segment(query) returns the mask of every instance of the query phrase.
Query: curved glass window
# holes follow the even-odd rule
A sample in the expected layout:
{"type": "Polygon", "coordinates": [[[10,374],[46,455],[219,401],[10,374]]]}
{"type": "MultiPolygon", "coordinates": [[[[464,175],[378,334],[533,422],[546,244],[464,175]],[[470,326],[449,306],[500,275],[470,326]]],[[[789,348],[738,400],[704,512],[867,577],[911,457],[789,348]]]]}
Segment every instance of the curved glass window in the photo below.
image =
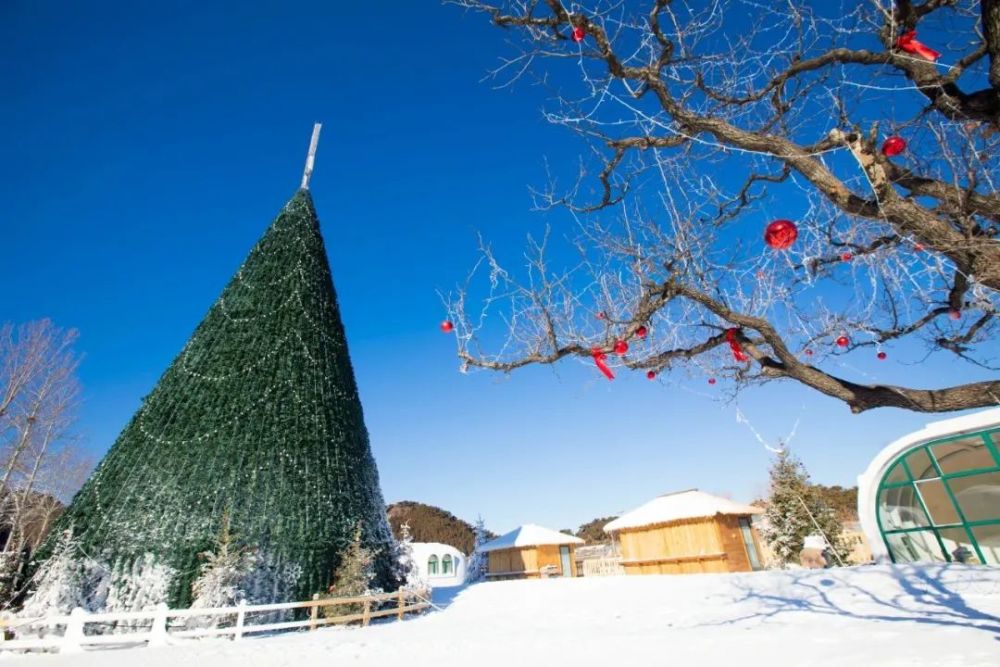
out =
{"type": "Polygon", "coordinates": [[[927,561],[1000,564],[1000,428],[927,443],[902,453],[889,468],[881,482],[878,493],[877,521],[893,562],[927,561]]]}
{"type": "Polygon", "coordinates": [[[442,566],[441,570],[443,575],[451,574],[453,573],[452,562],[452,555],[447,554],[442,557],[442,566]]]}
{"type": "Polygon", "coordinates": [[[436,575],[438,572],[438,559],[436,555],[431,555],[428,560],[428,575],[436,575]]]}

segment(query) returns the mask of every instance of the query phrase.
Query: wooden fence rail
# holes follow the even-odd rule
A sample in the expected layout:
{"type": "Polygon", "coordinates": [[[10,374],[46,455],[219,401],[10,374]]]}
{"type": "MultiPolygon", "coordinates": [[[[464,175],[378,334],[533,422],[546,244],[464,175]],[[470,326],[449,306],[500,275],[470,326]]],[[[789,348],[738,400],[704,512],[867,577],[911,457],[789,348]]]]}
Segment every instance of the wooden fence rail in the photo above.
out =
{"type": "Polygon", "coordinates": [[[357,622],[366,627],[372,619],[393,617],[401,621],[407,613],[419,612],[430,607],[429,591],[405,591],[345,598],[320,598],[318,594],[308,601],[254,605],[242,602],[233,607],[209,608],[169,609],[164,603],[149,611],[108,613],[89,613],[78,607],[68,615],[0,621],[0,651],[54,650],[63,653],[80,653],[88,646],[143,644],[149,646],[167,645],[172,639],[230,635],[235,642],[250,633],[272,632],[306,628],[313,630],[323,625],[357,622]],[[232,626],[170,630],[170,619],[189,619],[194,617],[233,617],[232,626]],[[309,609],[309,619],[302,620],[256,623],[247,623],[247,617],[296,609],[309,609]],[[362,612],[319,618],[320,607],[331,607],[348,604],[362,605],[362,612]],[[137,632],[119,632],[118,623],[149,623],[148,630],[137,632]],[[86,627],[93,624],[116,624],[110,633],[86,634],[86,627]],[[29,637],[46,628],[52,632],[49,636],[29,637]],[[373,610],[373,606],[380,603],[388,605],[394,602],[393,606],[373,610]],[[64,629],[60,635],[55,631],[60,627],[64,629]],[[15,638],[6,639],[9,632],[15,638]]]}

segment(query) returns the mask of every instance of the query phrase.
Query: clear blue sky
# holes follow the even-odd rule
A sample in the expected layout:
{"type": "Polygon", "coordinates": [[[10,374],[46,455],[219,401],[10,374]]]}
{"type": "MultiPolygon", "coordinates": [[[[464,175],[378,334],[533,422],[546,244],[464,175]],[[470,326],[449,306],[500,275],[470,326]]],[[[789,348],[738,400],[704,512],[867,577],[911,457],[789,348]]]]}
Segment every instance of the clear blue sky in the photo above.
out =
{"type": "MultiPolygon", "coordinates": [[[[0,205],[2,322],[46,318],[80,330],[84,395],[79,430],[86,448],[100,458],[185,341],[259,235],[297,186],[312,122],[319,119],[325,126],[312,188],[323,227],[386,501],[410,499],[439,505],[468,520],[480,513],[496,532],[530,521],[560,529],[630,508],[662,492],[696,487],[746,500],[765,488],[768,455],[717,390],[682,374],[652,384],[639,374],[608,383],[586,363],[527,369],[511,377],[458,373],[453,341],[436,330],[444,311],[437,294],[461,280],[476,258],[475,231],[480,231],[502,251],[516,252],[526,235],[550,223],[569,234],[565,219],[531,213],[527,187],[544,182],[544,161],[572,164],[583,148],[575,138],[541,120],[541,92],[527,86],[497,91],[480,81],[504,50],[504,35],[481,17],[433,2],[363,3],[292,2],[79,3],[9,0],[0,4],[0,205]]],[[[845,406],[790,383],[749,390],[738,403],[760,434],[775,441],[801,422],[793,444],[817,482],[850,485],[882,445],[936,417],[891,410],[852,416],[845,406]]],[[[841,371],[855,378],[932,385],[984,377],[946,358],[916,366],[921,350],[894,350],[892,364],[848,356],[841,371]]]]}

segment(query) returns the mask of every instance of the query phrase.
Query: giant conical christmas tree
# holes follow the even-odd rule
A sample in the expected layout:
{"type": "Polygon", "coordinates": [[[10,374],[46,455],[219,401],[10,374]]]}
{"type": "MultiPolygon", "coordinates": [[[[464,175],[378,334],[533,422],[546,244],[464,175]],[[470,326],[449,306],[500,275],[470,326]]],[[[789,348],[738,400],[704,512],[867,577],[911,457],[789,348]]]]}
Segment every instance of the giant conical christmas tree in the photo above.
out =
{"type": "MultiPolygon", "coordinates": [[[[198,553],[210,549],[226,516],[236,540],[256,551],[264,572],[255,599],[299,597],[325,589],[359,521],[367,544],[381,554],[382,585],[388,584],[391,537],[327,259],[310,193],[303,188],[294,195],[256,245],[63,516],[54,534],[70,529],[80,553],[112,572],[112,587],[136,588],[138,577],[165,578],[171,607],[189,603],[191,584],[198,571],[198,553]]],[[[135,605],[150,601],[147,591],[135,605]]],[[[118,598],[136,594],[117,591],[118,598]]]]}

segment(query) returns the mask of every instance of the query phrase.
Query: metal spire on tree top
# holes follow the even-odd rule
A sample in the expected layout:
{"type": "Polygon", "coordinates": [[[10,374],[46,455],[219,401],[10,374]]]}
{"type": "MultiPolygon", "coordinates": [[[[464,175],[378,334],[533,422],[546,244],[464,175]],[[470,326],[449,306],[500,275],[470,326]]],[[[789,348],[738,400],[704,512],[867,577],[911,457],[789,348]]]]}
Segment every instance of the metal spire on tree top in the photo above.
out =
{"type": "Polygon", "coordinates": [[[320,132],[322,126],[318,121],[314,126],[308,151],[300,188],[309,190],[309,183],[314,166],[315,156],[317,149],[320,132]]]}

